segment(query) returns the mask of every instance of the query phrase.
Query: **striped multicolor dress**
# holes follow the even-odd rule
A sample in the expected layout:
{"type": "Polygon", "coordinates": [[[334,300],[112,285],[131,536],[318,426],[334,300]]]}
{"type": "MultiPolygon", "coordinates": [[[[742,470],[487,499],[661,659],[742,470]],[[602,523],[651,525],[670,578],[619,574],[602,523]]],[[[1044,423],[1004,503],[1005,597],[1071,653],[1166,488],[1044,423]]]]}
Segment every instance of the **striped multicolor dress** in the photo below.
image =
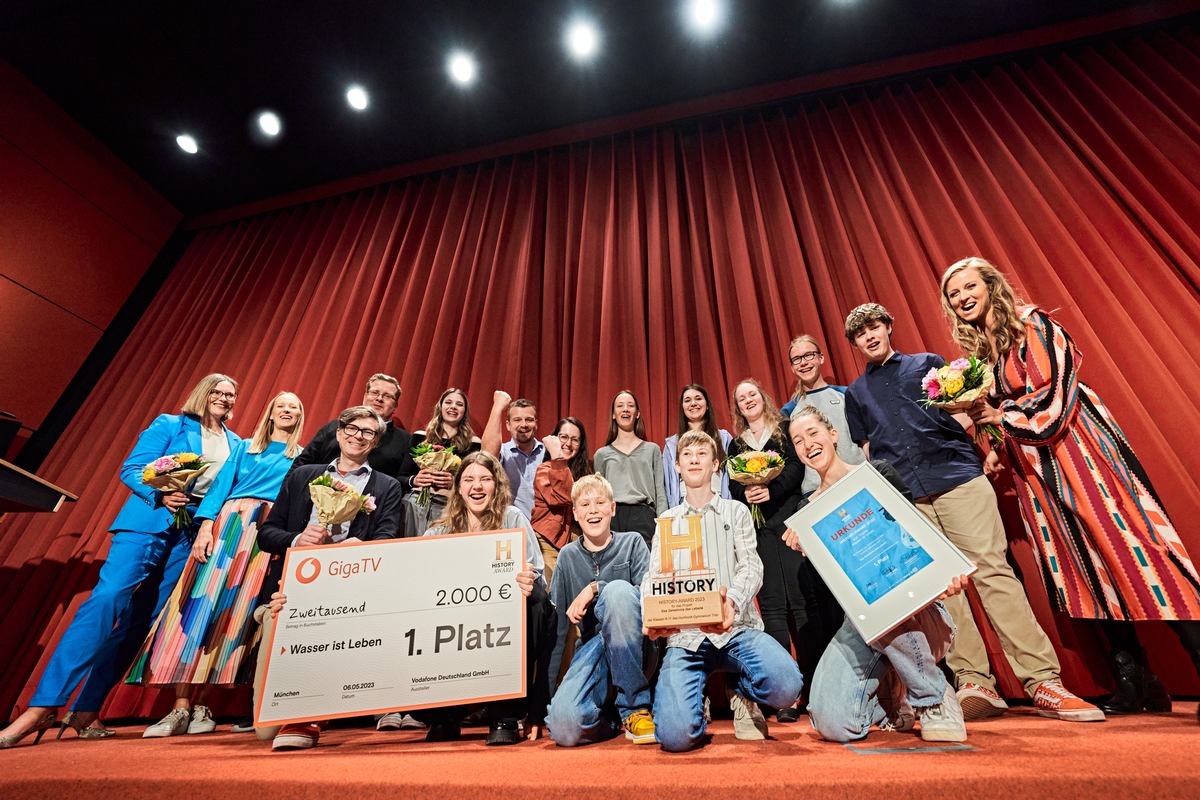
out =
{"type": "Polygon", "coordinates": [[[1081,357],[1066,331],[1041,309],[1029,308],[1024,310],[1025,343],[1003,355],[995,366],[994,393],[1000,398],[1005,442],[1027,529],[1034,542],[1043,581],[1055,605],[1074,617],[1123,620],[1200,619],[1200,578],[1128,441],[1098,396],[1077,378],[1081,357]]]}
{"type": "Polygon", "coordinates": [[[235,469],[224,468],[197,513],[197,518],[214,518],[212,554],[203,565],[190,558],[180,580],[133,663],[125,682],[150,685],[182,683],[233,685],[250,682],[255,662],[249,655],[257,642],[260,627],[251,621],[271,555],[257,548],[257,530],[268,514],[292,461],[285,454],[285,444],[273,441],[262,453],[250,454],[242,447],[235,469]],[[231,478],[221,484],[221,476],[228,472],[231,478]],[[210,510],[220,504],[218,513],[210,510]]]}

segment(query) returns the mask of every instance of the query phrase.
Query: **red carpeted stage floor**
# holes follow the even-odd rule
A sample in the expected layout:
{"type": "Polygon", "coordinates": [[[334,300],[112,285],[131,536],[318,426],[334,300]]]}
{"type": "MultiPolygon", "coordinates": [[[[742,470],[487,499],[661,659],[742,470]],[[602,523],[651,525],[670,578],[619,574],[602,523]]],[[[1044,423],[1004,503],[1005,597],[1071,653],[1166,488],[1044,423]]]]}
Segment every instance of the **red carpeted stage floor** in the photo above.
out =
{"type": "Polygon", "coordinates": [[[654,746],[635,746],[622,739],[567,751],[544,739],[504,748],[484,747],[485,729],[465,729],[463,740],[449,744],[424,744],[422,732],[378,733],[368,728],[326,730],[316,750],[275,753],[251,734],[232,734],[224,724],[213,734],[142,741],[143,724],[120,726],[116,740],[79,742],[69,730],[63,738],[0,753],[0,798],[143,798],[202,797],[208,800],[395,797],[418,798],[694,798],[883,796],[889,798],[945,796],[957,791],[962,798],[1005,797],[1103,798],[1200,797],[1200,735],[1195,702],[1177,702],[1174,714],[1113,718],[1102,724],[1072,724],[1039,718],[1029,707],[1015,709],[1002,718],[969,724],[968,744],[928,747],[915,735],[875,732],[865,741],[848,747],[820,741],[803,718],[795,725],[771,724],[772,739],[764,742],[737,741],[728,720],[714,722],[711,742],[697,752],[670,756],[654,746]]]}

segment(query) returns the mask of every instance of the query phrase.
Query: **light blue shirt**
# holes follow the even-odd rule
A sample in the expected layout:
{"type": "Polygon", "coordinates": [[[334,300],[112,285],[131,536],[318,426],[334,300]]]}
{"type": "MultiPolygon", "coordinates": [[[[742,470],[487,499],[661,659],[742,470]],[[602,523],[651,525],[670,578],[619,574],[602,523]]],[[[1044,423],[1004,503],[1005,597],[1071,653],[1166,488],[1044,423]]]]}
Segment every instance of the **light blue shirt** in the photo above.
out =
{"type": "MultiPolygon", "coordinates": [[[[668,438],[664,444],[662,455],[665,489],[668,507],[679,505],[683,500],[684,493],[681,477],[676,469],[678,438],[677,434],[668,438]]],[[[722,464],[713,477],[713,492],[726,499],[732,499],[729,486],[729,476],[726,467],[722,464]]],[[[718,430],[724,452],[728,453],[733,436],[723,428],[718,430]]]]}
{"type": "Polygon", "coordinates": [[[535,439],[531,452],[527,454],[519,448],[515,441],[510,441],[503,444],[500,451],[500,460],[508,477],[513,498],[513,503],[527,518],[531,518],[534,502],[534,479],[537,469],[544,460],[546,452],[544,444],[535,439]]]}
{"type": "Polygon", "coordinates": [[[278,495],[283,480],[290,469],[293,459],[286,456],[286,442],[270,442],[264,451],[250,454],[246,449],[248,442],[244,441],[239,444],[237,451],[218,474],[195,514],[196,519],[216,519],[225,503],[235,499],[251,498],[273,502],[278,495]]]}

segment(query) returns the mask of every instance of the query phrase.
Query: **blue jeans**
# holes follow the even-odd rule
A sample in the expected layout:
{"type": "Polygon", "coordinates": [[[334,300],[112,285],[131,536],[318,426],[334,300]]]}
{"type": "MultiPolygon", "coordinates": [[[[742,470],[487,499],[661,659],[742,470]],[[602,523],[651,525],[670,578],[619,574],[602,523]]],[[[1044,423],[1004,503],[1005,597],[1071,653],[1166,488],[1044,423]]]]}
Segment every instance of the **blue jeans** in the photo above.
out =
{"type": "Polygon", "coordinates": [[[158,533],[120,531],[115,533],[98,581],[90,596],[78,609],[70,625],[59,641],[30,702],[33,707],[62,707],[82,680],[87,679],[73,706],[76,710],[90,712],[100,710],[109,692],[128,668],[148,632],[150,626],[170,596],[190,555],[191,543],[186,531],[169,530],[158,533]]]}
{"type": "Polygon", "coordinates": [[[562,747],[594,743],[611,738],[619,732],[621,721],[637,710],[649,710],[651,701],[650,685],[644,671],[641,605],[641,591],[625,581],[614,581],[606,584],[594,604],[599,628],[589,640],[576,648],[567,673],[551,700],[547,721],[551,738],[562,747]],[[607,698],[615,687],[618,718],[612,716],[607,698]]]}
{"type": "Polygon", "coordinates": [[[808,708],[811,724],[824,739],[837,742],[846,742],[864,738],[872,726],[894,718],[893,696],[898,699],[903,688],[908,703],[916,709],[941,704],[947,682],[937,664],[949,650],[955,634],[955,626],[941,602],[927,607],[871,645],[867,645],[849,619],[845,620],[819,661],[811,688],[808,708]]]}
{"type": "Polygon", "coordinates": [[[801,674],[791,654],[769,635],[757,630],[742,630],[727,642],[723,648],[717,648],[707,639],[693,652],[677,647],[668,647],[656,688],[654,711],[657,738],[664,750],[682,753],[698,745],[707,731],[703,707],[704,689],[708,676],[714,672],[733,673],[732,690],[750,701],[780,708],[790,707],[799,698],[803,685],[801,674]]]}

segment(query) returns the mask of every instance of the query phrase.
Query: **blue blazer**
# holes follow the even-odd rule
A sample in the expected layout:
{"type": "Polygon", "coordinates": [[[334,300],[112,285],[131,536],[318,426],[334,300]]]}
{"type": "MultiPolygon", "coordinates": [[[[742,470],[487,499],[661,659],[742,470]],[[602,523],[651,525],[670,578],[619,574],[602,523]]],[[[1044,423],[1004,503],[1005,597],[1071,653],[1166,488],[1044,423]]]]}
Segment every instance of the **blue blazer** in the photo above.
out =
{"type": "MultiPolygon", "coordinates": [[[[201,427],[199,419],[190,415],[172,415],[165,414],[157,417],[146,430],[142,432],[120,470],[120,479],[133,492],[110,527],[110,531],[136,531],[154,533],[166,531],[172,525],[172,512],[159,502],[159,492],[142,483],[142,473],[145,467],[159,457],[180,452],[202,453],[201,427]]],[[[237,451],[241,439],[223,426],[232,458],[237,451]]],[[[195,507],[189,507],[194,513],[195,507]]]]}

